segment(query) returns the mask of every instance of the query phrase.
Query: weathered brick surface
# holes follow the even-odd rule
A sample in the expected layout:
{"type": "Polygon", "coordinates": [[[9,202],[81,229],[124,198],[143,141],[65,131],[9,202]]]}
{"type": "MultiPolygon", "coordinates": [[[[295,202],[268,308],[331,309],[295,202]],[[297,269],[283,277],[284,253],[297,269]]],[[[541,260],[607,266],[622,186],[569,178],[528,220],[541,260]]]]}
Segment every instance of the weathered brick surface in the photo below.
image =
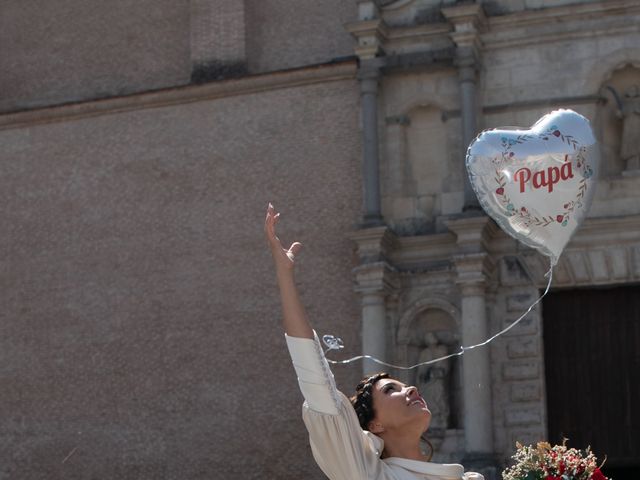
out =
{"type": "Polygon", "coordinates": [[[15,110],[129,93],[188,83],[190,76],[189,31],[189,0],[116,0],[108,2],[77,0],[46,2],[31,0],[7,0],[0,7],[0,43],[3,53],[0,59],[0,111],[15,110]]]}
{"type": "Polygon", "coordinates": [[[353,40],[343,25],[357,19],[357,6],[355,1],[333,0],[318,1],[314,0],[245,0],[245,7],[247,38],[247,53],[250,72],[270,71],[326,62],[336,57],[353,55],[353,40]]]}
{"type": "MultiPolygon", "coordinates": [[[[350,80],[197,103],[116,114],[0,132],[0,222],[4,231],[0,238],[0,479],[137,479],[322,478],[311,456],[300,415],[301,399],[282,335],[278,290],[261,228],[268,200],[282,211],[282,241],[301,240],[306,246],[297,272],[302,298],[319,333],[332,332],[343,337],[351,354],[359,351],[359,303],[351,285],[352,245],[346,237],[362,213],[357,82],[350,80]]],[[[347,393],[359,378],[360,366],[336,368],[338,383],[347,393]]]]}
{"type": "Polygon", "coordinates": [[[245,62],[245,26],[244,1],[231,0],[190,0],[191,22],[190,26],[191,44],[191,60],[195,65],[214,61],[228,63],[245,62]]]}

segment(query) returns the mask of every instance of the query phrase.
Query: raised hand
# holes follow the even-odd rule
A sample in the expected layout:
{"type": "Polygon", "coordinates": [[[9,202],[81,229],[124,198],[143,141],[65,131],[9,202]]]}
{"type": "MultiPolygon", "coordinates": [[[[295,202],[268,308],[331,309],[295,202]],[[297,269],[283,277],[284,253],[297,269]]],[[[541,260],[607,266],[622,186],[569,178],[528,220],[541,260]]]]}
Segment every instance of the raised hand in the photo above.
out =
{"type": "Polygon", "coordinates": [[[294,242],[288,250],[284,248],[275,233],[275,226],[279,218],[279,213],[276,213],[274,207],[269,204],[265,221],[265,235],[275,263],[283,311],[283,325],[286,333],[290,336],[313,339],[314,335],[310,325],[304,308],[300,300],[294,279],[293,270],[295,259],[303,246],[298,242],[294,242]]]}
{"type": "Polygon", "coordinates": [[[275,227],[281,214],[276,212],[273,205],[269,202],[265,222],[265,235],[277,268],[292,271],[294,266],[296,257],[302,248],[302,244],[298,242],[294,242],[288,249],[284,248],[281,243],[275,232],[275,227]]]}

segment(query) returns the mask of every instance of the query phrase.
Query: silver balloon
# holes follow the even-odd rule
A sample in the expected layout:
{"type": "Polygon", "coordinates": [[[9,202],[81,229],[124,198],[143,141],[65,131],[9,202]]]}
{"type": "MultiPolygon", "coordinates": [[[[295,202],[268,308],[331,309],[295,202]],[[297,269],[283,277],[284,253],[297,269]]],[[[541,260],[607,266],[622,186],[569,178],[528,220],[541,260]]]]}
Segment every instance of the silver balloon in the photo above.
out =
{"type": "Polygon", "coordinates": [[[593,198],[598,172],[599,149],[588,120],[574,111],[561,109],[545,115],[529,129],[507,127],[483,131],[470,145],[467,152],[466,165],[472,185],[482,207],[504,230],[518,240],[550,257],[552,265],[556,264],[561,253],[575,231],[585,217],[593,198]]]}

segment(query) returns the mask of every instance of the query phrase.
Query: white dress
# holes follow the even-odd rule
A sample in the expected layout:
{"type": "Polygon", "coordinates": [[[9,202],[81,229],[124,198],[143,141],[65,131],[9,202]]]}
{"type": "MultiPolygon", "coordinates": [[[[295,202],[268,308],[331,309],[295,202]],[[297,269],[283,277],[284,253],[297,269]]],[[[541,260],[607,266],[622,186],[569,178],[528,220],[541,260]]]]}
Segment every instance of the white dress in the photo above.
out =
{"type": "Polygon", "coordinates": [[[316,462],[330,480],[485,480],[481,474],[470,472],[466,473],[460,464],[440,464],[393,457],[380,459],[384,444],[381,438],[361,428],[355,412],[349,400],[336,388],[334,378],[317,337],[314,331],[314,339],[299,338],[285,335],[290,354],[297,374],[300,388],[305,400],[303,407],[303,419],[309,433],[311,449],[316,462]]]}

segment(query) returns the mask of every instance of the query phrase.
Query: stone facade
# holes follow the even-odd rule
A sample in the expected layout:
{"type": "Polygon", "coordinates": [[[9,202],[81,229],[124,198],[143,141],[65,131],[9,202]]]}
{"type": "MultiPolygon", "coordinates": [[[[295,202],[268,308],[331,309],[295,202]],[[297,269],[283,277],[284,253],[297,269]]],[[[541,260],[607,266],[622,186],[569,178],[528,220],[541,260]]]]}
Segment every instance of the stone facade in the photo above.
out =
{"type": "MultiPolygon", "coordinates": [[[[464,155],[471,131],[507,125],[529,126],[552,108],[571,108],[591,119],[602,148],[602,167],[595,200],[587,221],[566,250],[554,272],[554,287],[609,285],[638,281],[635,265],[640,229],[637,164],[621,160],[621,151],[633,156],[635,140],[623,134],[625,122],[635,121],[633,88],[640,82],[640,10],[631,2],[492,2],[461,3],[418,1],[359,2],[359,20],[346,26],[358,42],[355,51],[361,59],[361,69],[378,69],[381,73],[378,109],[380,140],[380,211],[388,230],[378,227],[379,253],[385,260],[384,291],[387,323],[379,329],[389,338],[383,351],[388,359],[403,365],[416,363],[427,331],[433,332],[453,354],[467,338],[482,339],[510,325],[537,299],[547,283],[548,260],[510,240],[496,228],[474,227],[472,219],[479,214],[465,184],[464,155]]],[[[532,443],[547,437],[547,413],[541,305],[537,305],[516,327],[486,348],[485,360],[475,350],[455,359],[456,365],[449,376],[451,397],[450,429],[436,442],[436,458],[445,461],[460,461],[483,470],[488,478],[494,476],[512,453],[516,441],[532,443]],[[477,421],[482,414],[490,416],[491,428],[477,421]],[[482,389],[483,378],[490,378],[490,392],[482,389]]],[[[353,237],[361,250],[361,264],[355,273],[357,283],[369,285],[369,278],[359,275],[376,256],[372,250],[371,235],[361,232],[353,237]]],[[[403,378],[416,383],[416,373],[398,373],[403,378]]],[[[363,308],[363,329],[368,323],[370,313],[363,308]]]]}

